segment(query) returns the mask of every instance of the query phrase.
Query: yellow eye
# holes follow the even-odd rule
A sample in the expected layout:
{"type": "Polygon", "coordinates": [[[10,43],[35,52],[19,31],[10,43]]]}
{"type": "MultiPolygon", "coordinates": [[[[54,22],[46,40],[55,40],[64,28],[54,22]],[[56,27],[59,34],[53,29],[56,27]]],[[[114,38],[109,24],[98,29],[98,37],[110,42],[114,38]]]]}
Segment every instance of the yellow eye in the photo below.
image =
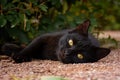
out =
{"type": "Polygon", "coordinates": [[[71,38],[68,42],[70,46],[73,46],[73,40],[71,38]]]}
{"type": "Polygon", "coordinates": [[[77,54],[77,56],[79,59],[83,59],[83,55],[81,54],[77,54]]]}

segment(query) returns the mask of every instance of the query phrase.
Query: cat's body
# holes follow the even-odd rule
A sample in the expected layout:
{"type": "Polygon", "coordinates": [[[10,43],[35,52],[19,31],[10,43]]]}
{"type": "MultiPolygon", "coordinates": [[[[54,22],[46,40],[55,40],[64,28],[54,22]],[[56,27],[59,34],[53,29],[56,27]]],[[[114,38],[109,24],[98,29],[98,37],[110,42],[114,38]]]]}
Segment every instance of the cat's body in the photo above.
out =
{"type": "Polygon", "coordinates": [[[52,33],[44,34],[40,36],[39,36],[32,41],[27,47],[23,48],[20,47],[14,44],[6,44],[2,47],[2,51],[5,53],[14,53],[11,55],[15,62],[23,62],[30,61],[33,59],[31,58],[40,59],[58,60],[59,60],[63,62],[64,63],[80,63],[89,62],[93,62],[97,61],[102,58],[109,54],[110,50],[108,49],[103,48],[99,48],[99,43],[92,35],[88,33],[88,28],[90,24],[90,22],[89,21],[85,21],[85,22],[81,24],[76,28],[74,29],[70,29],[58,32],[52,33]],[[13,48],[9,48],[13,46],[13,48]]]}

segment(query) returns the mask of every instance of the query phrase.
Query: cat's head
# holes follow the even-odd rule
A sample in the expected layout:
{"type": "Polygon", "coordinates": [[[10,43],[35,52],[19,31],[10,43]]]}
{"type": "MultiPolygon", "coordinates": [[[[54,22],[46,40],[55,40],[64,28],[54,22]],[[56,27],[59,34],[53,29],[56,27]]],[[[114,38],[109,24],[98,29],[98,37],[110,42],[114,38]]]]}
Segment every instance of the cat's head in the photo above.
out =
{"type": "Polygon", "coordinates": [[[68,33],[61,37],[61,39],[59,41],[59,47],[57,51],[58,59],[64,63],[80,63],[95,62],[102,58],[106,56],[110,53],[110,50],[106,48],[101,48],[97,46],[97,43],[95,47],[94,41],[90,41],[93,39],[89,38],[88,29],[90,25],[90,21],[88,20],[87,20],[85,21],[76,28],[72,30],[68,31],[68,33]]]}

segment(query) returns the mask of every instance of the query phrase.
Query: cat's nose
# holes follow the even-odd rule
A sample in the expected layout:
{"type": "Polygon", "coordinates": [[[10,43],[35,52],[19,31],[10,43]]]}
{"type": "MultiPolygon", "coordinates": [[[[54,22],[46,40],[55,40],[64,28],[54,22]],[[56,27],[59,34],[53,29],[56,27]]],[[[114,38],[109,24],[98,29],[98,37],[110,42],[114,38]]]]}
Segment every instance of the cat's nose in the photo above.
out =
{"type": "Polygon", "coordinates": [[[65,55],[68,56],[71,54],[75,53],[75,49],[70,49],[72,48],[68,49],[65,51],[65,55]]]}
{"type": "Polygon", "coordinates": [[[70,53],[67,49],[65,52],[65,56],[68,56],[70,53]]]}

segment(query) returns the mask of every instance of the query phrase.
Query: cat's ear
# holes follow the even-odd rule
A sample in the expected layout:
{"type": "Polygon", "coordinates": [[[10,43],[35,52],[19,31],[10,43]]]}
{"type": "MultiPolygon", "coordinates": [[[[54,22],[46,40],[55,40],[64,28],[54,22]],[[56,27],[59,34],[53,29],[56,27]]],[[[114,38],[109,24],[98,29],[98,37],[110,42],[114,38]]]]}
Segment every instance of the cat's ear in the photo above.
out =
{"type": "Polygon", "coordinates": [[[104,48],[100,48],[98,47],[94,49],[96,52],[95,56],[96,60],[102,59],[103,58],[109,54],[110,53],[110,49],[104,48]]]}
{"type": "Polygon", "coordinates": [[[88,31],[90,24],[90,20],[87,20],[85,21],[81,24],[77,26],[78,27],[71,31],[72,32],[77,32],[81,34],[88,35],[88,31]]]}

